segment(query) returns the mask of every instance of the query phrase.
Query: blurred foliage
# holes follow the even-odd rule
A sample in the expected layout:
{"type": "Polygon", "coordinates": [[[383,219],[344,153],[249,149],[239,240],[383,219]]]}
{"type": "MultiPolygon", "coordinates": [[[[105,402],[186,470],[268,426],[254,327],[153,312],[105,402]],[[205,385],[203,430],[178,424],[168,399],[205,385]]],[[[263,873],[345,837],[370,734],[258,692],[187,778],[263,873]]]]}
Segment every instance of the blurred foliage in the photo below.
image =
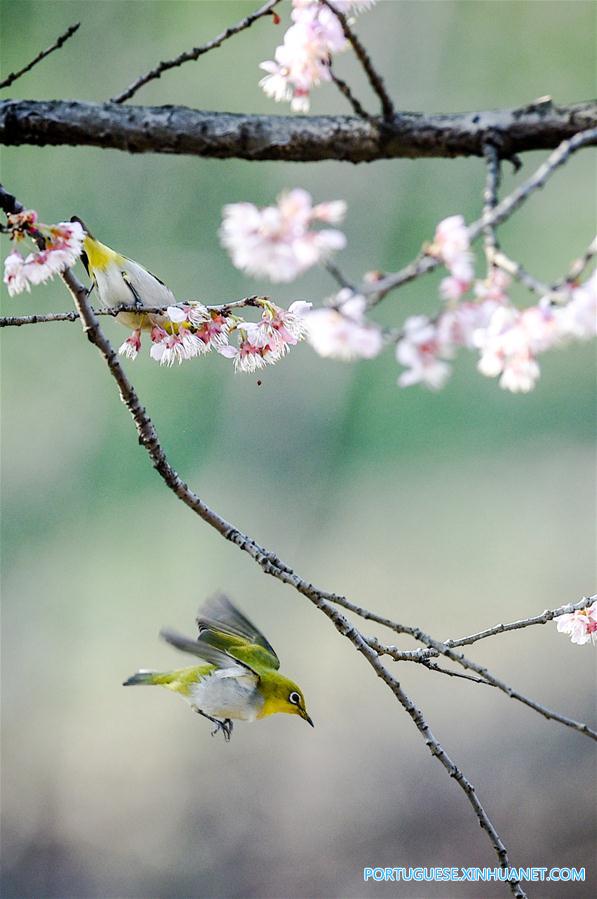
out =
{"type": "MultiPolygon", "coordinates": [[[[190,516],[160,485],[100,359],[72,323],[2,333],[3,664],[5,897],[362,897],[361,868],[367,864],[494,864],[488,846],[467,807],[392,698],[319,615],[190,516]],[[270,637],[287,671],[303,685],[318,728],[314,733],[285,717],[238,730],[230,747],[209,739],[206,726],[160,691],[123,691],[118,683],[138,666],[172,666],[177,660],[156,638],[162,624],[191,630],[197,601],[218,587],[229,590],[270,637]]],[[[234,375],[228,362],[215,356],[165,372],[143,355],[129,369],[174,465],[208,503],[281,555],[312,581],[445,637],[561,604],[591,590],[594,534],[594,350],[578,345],[544,355],[539,387],[529,396],[512,396],[475,372],[474,358],[463,355],[443,393],[397,389],[393,354],[351,367],[318,358],[304,345],[260,378],[234,375]]],[[[101,239],[156,271],[179,296],[216,302],[262,291],[281,301],[325,297],[335,285],[319,270],[278,289],[235,272],[216,237],[224,203],[241,200],[268,203],[285,187],[303,186],[318,200],[346,198],[348,248],[336,260],[354,279],[370,268],[394,270],[410,260],[446,214],[478,217],[484,173],[480,160],[390,161],[355,167],[329,162],[307,165],[142,156],[85,148],[2,148],[2,182],[50,223],[78,213],[101,239]]],[[[588,98],[594,91],[595,5],[589,2],[413,2],[380,2],[358,25],[400,108],[442,112],[523,104],[546,93],[562,104],[588,98]]],[[[590,766],[582,738],[539,720],[490,691],[419,671],[399,670],[438,734],[475,783],[519,864],[589,864],[590,766]]],[[[258,4],[239,2],[70,2],[2,2],[2,71],[6,76],[78,19],[82,28],[69,43],[10,88],[13,97],[106,99],[160,60],[211,38],[258,4]]],[[[587,151],[578,155],[502,229],[502,244],[545,281],[559,277],[595,230],[594,170],[587,151]]],[[[258,89],[258,62],[271,57],[289,17],[286,3],[281,27],[266,19],[220,49],[149,84],[131,101],[233,111],[280,112],[258,89]]],[[[497,640],[476,653],[520,688],[572,715],[586,717],[594,668],[590,647],[575,649],[550,628],[497,640]]],[[[384,300],[378,319],[395,325],[410,313],[436,309],[438,277],[433,275],[384,300]]],[[[2,304],[4,313],[68,309],[70,300],[59,282],[2,304]]],[[[343,99],[328,85],[314,93],[313,112],[347,112],[343,99]]],[[[370,106],[375,100],[348,53],[336,65],[370,106]]],[[[528,176],[546,155],[532,152],[518,175],[505,166],[504,192],[528,176]]],[[[400,895],[446,897],[446,884],[400,895]]],[[[368,884],[366,893],[396,895],[395,887],[368,884]]],[[[589,895],[590,884],[566,887],[569,897],[589,895]]],[[[116,343],[124,333],[111,321],[105,326],[116,343]]],[[[476,894],[454,885],[451,897],[476,894]]]]}

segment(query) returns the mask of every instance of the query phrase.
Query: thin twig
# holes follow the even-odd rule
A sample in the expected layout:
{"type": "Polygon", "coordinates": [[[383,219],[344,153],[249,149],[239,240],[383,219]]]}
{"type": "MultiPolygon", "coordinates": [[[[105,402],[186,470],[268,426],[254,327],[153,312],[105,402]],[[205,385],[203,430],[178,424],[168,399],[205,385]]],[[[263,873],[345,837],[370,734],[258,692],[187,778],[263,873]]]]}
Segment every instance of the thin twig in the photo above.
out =
{"type": "Polygon", "coordinates": [[[558,282],[552,285],[552,290],[557,291],[564,286],[569,286],[577,282],[581,275],[592,259],[597,253],[597,237],[595,237],[584,253],[572,263],[566,276],[558,282]]]}
{"type": "Polygon", "coordinates": [[[63,45],[80,27],[80,23],[76,23],[72,25],[61,35],[57,39],[52,45],[40,53],[29,63],[21,69],[14,73],[9,74],[7,78],[0,83],[0,90],[8,87],[24,74],[30,70],[41,61],[63,45]]]}
{"type": "Polygon", "coordinates": [[[562,296],[562,291],[556,291],[551,287],[530,274],[519,262],[513,260],[497,247],[491,246],[486,244],[486,257],[489,264],[501,269],[510,275],[530,291],[541,297],[549,297],[558,293],[562,296]]]}
{"type": "MultiPolygon", "coordinates": [[[[361,634],[330,602],[330,595],[305,581],[275,555],[259,545],[212,510],[184,483],[168,461],[151,420],[141,404],[116,355],[88,304],[86,291],[68,269],[62,276],[73,297],[83,324],[83,329],[89,339],[100,351],[119,387],[120,394],[136,425],[140,443],[146,449],[156,469],[168,487],[190,508],[224,537],[247,553],[262,567],[263,571],[292,586],[311,601],[331,620],[338,631],[351,641],[360,653],[366,658],[377,674],[389,687],[409,715],[424,738],[429,750],[440,762],[465,793],[498,856],[502,869],[509,867],[507,850],[476,794],[475,789],[447,754],[439,742],[433,735],[421,713],[402,689],[399,683],[378,660],[378,655],[361,634]]],[[[518,881],[509,881],[510,889],[518,899],[525,899],[525,894],[518,881]]]]}
{"type": "Polygon", "coordinates": [[[355,96],[346,81],[339,77],[334,71],[330,63],[328,67],[331,78],[338,88],[348,101],[356,115],[369,122],[373,122],[373,118],[364,108],[360,102],[355,96]]]}
{"type": "MultiPolygon", "coordinates": [[[[80,316],[77,311],[56,313],[38,314],[26,316],[14,316],[0,317],[0,327],[19,327],[24,325],[60,322],[73,322],[79,320],[80,316]]],[[[220,304],[213,304],[205,307],[210,311],[226,314],[235,309],[260,306],[260,302],[269,298],[262,296],[252,296],[241,299],[220,304]]],[[[92,310],[95,315],[115,317],[124,312],[139,313],[139,307],[134,304],[121,303],[115,306],[92,310]]],[[[168,307],[162,306],[144,306],[141,310],[143,314],[152,315],[164,315],[168,307]]],[[[186,304],[182,302],[170,306],[182,307],[186,304]]]]}
{"type": "MultiPolygon", "coordinates": [[[[482,149],[486,163],[486,177],[483,195],[483,214],[489,214],[497,206],[499,189],[501,181],[501,164],[498,150],[493,143],[487,142],[482,149]]],[[[488,269],[495,265],[491,257],[491,253],[497,251],[499,247],[495,225],[489,224],[484,229],[484,243],[488,269]]]]}
{"type": "Polygon", "coordinates": [[[153,80],[160,78],[163,72],[182,65],[186,62],[195,60],[209,51],[218,47],[232,36],[248,28],[256,21],[262,17],[270,14],[273,8],[281,0],[269,0],[263,6],[223,32],[215,38],[203,45],[182,53],[174,59],[160,62],[157,66],[138,78],[124,91],[112,98],[111,102],[119,104],[129,99],[143,86],[153,80]]]}
{"type": "MultiPolygon", "coordinates": [[[[400,625],[400,633],[407,633],[415,639],[462,666],[477,673],[485,680],[512,698],[526,705],[547,719],[554,720],[597,741],[597,732],[584,723],[577,721],[545,707],[515,690],[506,683],[497,678],[486,668],[472,661],[460,653],[456,653],[445,644],[435,640],[419,628],[400,625]]],[[[394,646],[387,646],[374,638],[370,642],[371,646],[379,652],[385,652],[391,656],[395,653],[401,657],[397,660],[403,661],[403,652],[394,646]]],[[[363,616],[370,620],[376,620],[376,616],[369,614],[363,616]]],[[[338,604],[346,608],[351,608],[342,602],[338,604]]]]}
{"type": "Polygon", "coordinates": [[[562,615],[587,608],[597,601],[597,594],[584,597],[579,601],[551,610],[546,610],[541,614],[524,619],[520,619],[506,624],[500,624],[469,636],[453,640],[446,640],[445,645],[450,648],[473,644],[488,637],[514,630],[523,629],[530,626],[543,625],[562,615]]]}
{"type": "Polygon", "coordinates": [[[344,14],[339,11],[330,0],[320,0],[321,3],[330,9],[340,22],[344,35],[351,45],[368,79],[370,84],[380,101],[384,119],[391,119],[395,113],[394,105],[386,90],[383,80],[375,68],[368,53],[350,26],[344,14]]]}
{"type": "MultiPolygon", "coordinates": [[[[543,187],[549,178],[559,167],[565,163],[571,154],[597,139],[597,127],[578,133],[569,140],[565,140],[553,151],[545,162],[525,181],[492,210],[485,213],[468,227],[468,235],[471,242],[477,239],[488,226],[495,226],[502,223],[537,190],[543,187]]],[[[378,303],[392,290],[415,279],[421,275],[432,271],[441,264],[441,260],[423,251],[418,257],[398,272],[390,274],[374,284],[362,284],[358,291],[368,297],[368,305],[372,307],[378,303]]]]}
{"type": "Polygon", "coordinates": [[[337,265],[336,265],[329,260],[323,261],[323,266],[328,273],[337,283],[342,288],[349,289],[354,293],[358,293],[358,289],[353,282],[349,281],[337,265]]]}

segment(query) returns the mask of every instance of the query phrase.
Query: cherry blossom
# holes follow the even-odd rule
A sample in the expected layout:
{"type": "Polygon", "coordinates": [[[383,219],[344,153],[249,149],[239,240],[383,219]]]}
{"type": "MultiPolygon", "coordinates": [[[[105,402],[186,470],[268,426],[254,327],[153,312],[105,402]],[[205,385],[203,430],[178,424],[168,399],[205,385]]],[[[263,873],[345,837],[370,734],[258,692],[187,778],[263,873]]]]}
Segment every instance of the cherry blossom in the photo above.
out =
{"type": "Polygon", "coordinates": [[[127,339],[123,342],[118,351],[120,355],[123,355],[133,360],[136,358],[141,347],[141,329],[135,329],[127,339]]]}
{"type": "Polygon", "coordinates": [[[590,642],[597,645],[597,601],[589,607],[566,614],[560,616],[555,619],[558,632],[570,635],[571,642],[578,645],[582,645],[590,642]]]}
{"type": "Polygon", "coordinates": [[[437,226],[433,242],[428,248],[428,252],[441,260],[451,274],[440,283],[440,294],[444,300],[458,300],[471,288],[474,277],[473,256],[470,250],[470,243],[467,229],[463,216],[455,215],[442,220],[437,226]]]}
{"type": "MultiPolygon", "coordinates": [[[[177,362],[181,364],[185,361],[207,352],[204,342],[189,330],[183,327],[177,332],[170,333],[165,329],[155,325],[151,331],[152,346],[150,352],[150,357],[162,365],[171,366],[177,362]]],[[[173,309],[176,307],[168,307],[173,309]]]]}
{"type": "Polygon", "coordinates": [[[312,198],[306,190],[295,189],[278,197],[277,205],[260,209],[251,203],[238,203],[225,206],[220,235],[221,243],[229,251],[234,265],[256,277],[264,276],[275,282],[288,282],[328,256],[334,250],[342,249],[346,243],[345,234],[335,229],[311,230],[310,226],[316,221],[337,222],[342,218],[346,210],[346,204],[341,201],[312,205],[312,198]]]}
{"type": "Polygon", "coordinates": [[[575,286],[571,290],[572,295],[570,301],[562,307],[556,307],[554,313],[558,320],[562,332],[567,336],[581,340],[588,340],[597,335],[597,268],[590,278],[583,284],[575,286]]]}
{"type": "MultiPolygon", "coordinates": [[[[338,18],[331,9],[315,0],[293,0],[292,24],[285,34],[283,44],[276,48],[274,59],[263,62],[259,65],[267,74],[258,82],[266,94],[276,101],[290,101],[292,110],[301,113],[309,112],[311,90],[323,82],[331,80],[329,65],[333,54],[345,50],[348,45],[338,18]]],[[[333,4],[338,11],[345,14],[362,12],[374,5],[371,0],[338,0],[333,4]]]]}
{"type": "Polygon", "coordinates": [[[319,308],[308,313],[306,317],[307,339],[315,351],[321,356],[334,358],[347,362],[359,358],[373,358],[382,350],[383,338],[381,330],[378,325],[366,321],[364,315],[366,301],[364,297],[344,288],[335,298],[335,306],[319,308]]]}
{"type": "Polygon", "coordinates": [[[45,249],[28,253],[25,259],[16,249],[5,259],[4,278],[10,297],[26,291],[30,291],[31,287],[44,283],[59,273],[72,266],[81,254],[84,235],[83,229],[79,223],[62,222],[55,225],[47,225],[37,222],[37,214],[31,210],[8,218],[12,230],[12,236],[17,240],[22,240],[26,234],[43,237],[45,241],[45,249]]]}
{"type": "Polygon", "coordinates": [[[408,317],[403,328],[403,336],[396,345],[396,357],[398,362],[407,368],[398,378],[398,385],[404,387],[420,383],[434,390],[441,389],[450,376],[451,368],[445,357],[452,355],[453,351],[449,344],[441,345],[437,324],[431,321],[426,315],[408,317]]]}

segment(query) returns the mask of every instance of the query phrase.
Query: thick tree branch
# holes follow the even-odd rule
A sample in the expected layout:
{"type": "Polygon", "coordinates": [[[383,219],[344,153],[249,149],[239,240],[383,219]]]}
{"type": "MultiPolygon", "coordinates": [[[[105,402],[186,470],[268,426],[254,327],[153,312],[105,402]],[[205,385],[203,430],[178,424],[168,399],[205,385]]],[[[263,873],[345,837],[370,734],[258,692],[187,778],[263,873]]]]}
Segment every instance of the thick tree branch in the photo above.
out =
{"type": "Polygon", "coordinates": [[[489,135],[504,159],[529,150],[551,149],[580,131],[597,126],[597,100],[560,108],[545,100],[516,109],[450,114],[399,113],[390,119],[375,119],[375,125],[351,116],[264,116],[201,111],[178,106],[140,107],[61,100],[8,100],[0,103],[0,145],[55,145],[88,146],[117,149],[132,153],[149,152],[258,160],[315,161],[333,159],[358,163],[390,158],[481,156],[489,135]]]}

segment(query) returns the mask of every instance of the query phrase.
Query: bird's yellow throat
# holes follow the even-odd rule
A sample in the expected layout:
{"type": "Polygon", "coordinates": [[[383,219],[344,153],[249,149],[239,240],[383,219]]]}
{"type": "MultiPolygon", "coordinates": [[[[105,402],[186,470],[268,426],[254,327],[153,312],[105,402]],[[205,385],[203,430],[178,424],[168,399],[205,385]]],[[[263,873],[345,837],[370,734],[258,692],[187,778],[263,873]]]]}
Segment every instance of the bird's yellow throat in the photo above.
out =
{"type": "Polygon", "coordinates": [[[112,249],[87,235],[84,241],[84,249],[89,261],[89,266],[91,270],[105,270],[112,261],[121,264],[123,257],[113,251],[112,249]]]}

